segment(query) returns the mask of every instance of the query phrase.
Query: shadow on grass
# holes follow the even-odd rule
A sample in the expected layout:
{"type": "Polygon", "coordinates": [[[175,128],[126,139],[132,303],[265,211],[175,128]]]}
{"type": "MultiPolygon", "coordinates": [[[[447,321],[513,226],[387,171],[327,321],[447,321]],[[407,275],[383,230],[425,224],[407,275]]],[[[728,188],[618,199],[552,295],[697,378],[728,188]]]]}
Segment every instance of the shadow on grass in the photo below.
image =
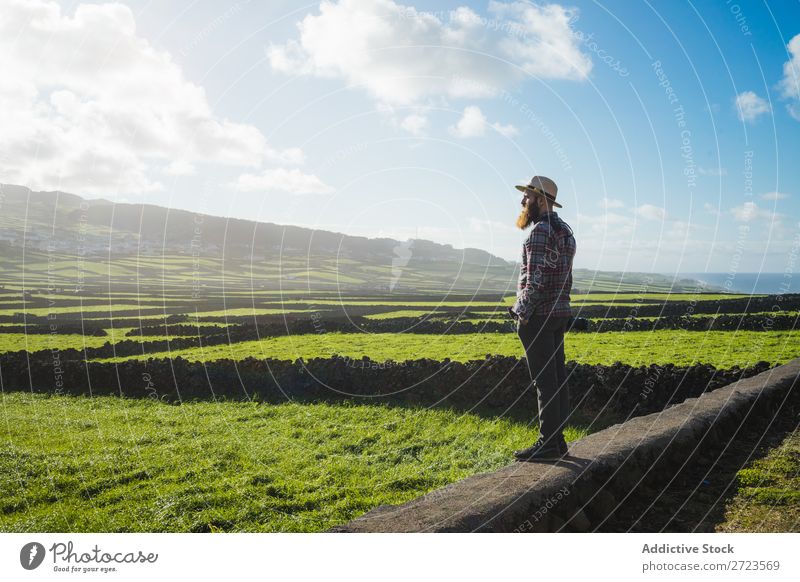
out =
{"type": "MultiPolygon", "coordinates": [[[[694,532],[709,533],[725,531],[726,510],[739,493],[737,474],[740,470],[767,456],[772,449],[780,446],[785,439],[800,427],[800,390],[793,390],[781,407],[773,415],[748,418],[723,453],[701,455],[697,463],[685,466],[668,485],[662,480],[651,480],[641,483],[614,515],[595,531],[612,532],[694,532]]],[[[780,512],[782,508],[773,504],[771,510],[780,512]]],[[[759,503],[756,498],[748,503],[759,503]]]]}

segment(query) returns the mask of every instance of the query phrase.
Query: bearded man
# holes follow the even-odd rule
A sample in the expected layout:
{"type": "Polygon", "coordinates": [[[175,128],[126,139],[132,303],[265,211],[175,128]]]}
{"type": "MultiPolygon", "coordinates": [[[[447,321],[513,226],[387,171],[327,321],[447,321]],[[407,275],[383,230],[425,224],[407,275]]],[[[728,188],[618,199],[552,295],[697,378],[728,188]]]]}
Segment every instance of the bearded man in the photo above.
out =
{"type": "Polygon", "coordinates": [[[568,388],[565,369],[564,334],[571,318],[570,293],[572,285],[572,265],[577,246],[572,230],[553,209],[562,207],[556,200],[558,190],[554,181],[544,176],[534,176],[529,184],[514,186],[524,194],[521,203],[523,208],[517,220],[517,227],[523,230],[533,225],[522,246],[522,258],[516,300],[508,312],[517,322],[517,333],[523,345],[531,379],[536,383],[540,430],[540,437],[532,446],[513,453],[517,460],[559,459],[569,452],[563,433],[570,412],[568,388]]]}

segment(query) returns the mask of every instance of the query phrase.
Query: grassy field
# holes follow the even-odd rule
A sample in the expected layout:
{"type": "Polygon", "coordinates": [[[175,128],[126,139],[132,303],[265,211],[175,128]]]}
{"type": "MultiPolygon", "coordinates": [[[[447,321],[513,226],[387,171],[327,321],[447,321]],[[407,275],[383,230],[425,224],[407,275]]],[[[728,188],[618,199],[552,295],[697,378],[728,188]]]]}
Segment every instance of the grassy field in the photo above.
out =
{"type": "MultiPolygon", "coordinates": [[[[398,504],[478,472],[491,471],[512,462],[512,450],[532,444],[539,428],[506,418],[387,405],[231,402],[206,401],[172,405],[148,399],[51,395],[9,391],[8,383],[0,391],[0,532],[234,532],[313,532],[346,522],[381,504],[398,504]]],[[[189,315],[181,325],[226,325],[210,319],[292,315],[307,322],[318,311],[322,325],[343,310],[379,319],[407,316],[455,319],[441,308],[478,312],[469,321],[506,320],[506,308],[515,302],[516,265],[476,254],[420,249],[398,275],[394,253],[382,245],[367,253],[358,244],[314,246],[285,228],[275,240],[206,219],[203,229],[203,253],[195,254],[192,235],[181,241],[173,213],[162,236],[153,236],[149,214],[114,215],[115,229],[60,212],[45,204],[30,210],[32,197],[2,193],[1,227],[31,241],[30,232],[67,245],[4,245],[3,281],[0,285],[0,319],[16,328],[20,313],[36,318],[40,330],[53,323],[74,329],[84,318],[124,323],[104,336],[66,334],[0,333],[0,353],[103,346],[107,342],[164,340],[166,336],[125,336],[132,324],[157,325],[176,315],[189,315]],[[79,233],[103,238],[101,253],[75,253],[79,233]],[[121,233],[133,237],[121,246],[121,233]]],[[[228,358],[369,357],[376,361],[416,359],[482,360],[486,355],[523,356],[522,345],[514,332],[434,335],[330,332],[178,350],[155,355],[209,361],[228,358]]],[[[567,359],[590,364],[712,364],[723,369],[764,360],[776,364],[800,356],[800,332],[690,332],[666,331],[566,335],[567,359]]],[[[576,268],[573,273],[574,307],[615,307],[632,315],[639,306],[740,298],[693,280],[649,273],[605,272],[576,268]]],[[[797,488],[797,482],[769,473],[770,482],[753,473],[742,487],[758,488],[759,499],[785,499],[784,489],[797,488]]],[[[565,431],[569,441],[584,437],[588,429],[574,425],[565,431]]],[[[69,197],[62,196],[58,208],[69,209],[69,197]]],[[[574,417],[578,426],[592,421],[574,417]]],[[[24,357],[9,367],[24,366],[24,357]]]]}
{"type": "MultiPolygon", "coordinates": [[[[147,400],[53,396],[25,393],[2,393],[0,422],[0,531],[265,531],[319,531],[353,518],[378,505],[400,503],[477,472],[490,471],[511,462],[510,451],[534,442],[538,427],[448,411],[345,404],[265,404],[234,402],[199,402],[173,406],[147,400]]],[[[329,332],[279,337],[98,361],[177,357],[206,362],[249,357],[291,360],[339,355],[378,361],[416,359],[483,360],[487,355],[524,356],[516,333],[430,334],[329,332]]],[[[566,359],[586,364],[673,365],[711,364],[719,368],[744,367],[763,360],[776,365],[800,356],[800,331],[701,331],[661,330],[653,332],[570,333],[566,337],[566,359]]],[[[427,316],[453,322],[458,314],[444,313],[438,308],[454,307],[479,313],[465,321],[505,320],[514,295],[495,301],[402,300],[364,296],[330,299],[292,290],[286,298],[275,292],[237,290],[201,307],[178,294],[163,301],[174,308],[184,299],[190,325],[224,325],[203,318],[286,313],[302,314],[337,306],[382,307],[386,312],[368,316],[374,319],[427,316]]],[[[739,512],[728,520],[732,531],[751,531],[766,507],[797,499],[796,443],[765,463],[741,471],[739,512]]],[[[20,296],[8,293],[0,302],[0,314],[58,315],[57,322],[80,321],[82,313],[109,314],[139,308],[152,315],[161,296],[123,293],[93,298],[95,305],[42,307],[43,301],[24,308],[20,296]]],[[[154,341],[165,336],[124,336],[131,327],[114,328],[104,337],[63,334],[0,333],[0,352],[95,347],[128,339],[154,341]]],[[[706,301],[743,296],[629,292],[575,295],[573,305],[636,306],[674,301],[706,301]]],[[[571,426],[566,432],[568,441],[583,437],[586,429],[571,426]]],[[[144,325],[163,323],[164,313],[142,317],[144,325]]],[[[62,293],[61,301],[76,298],[62,293]]]]}
{"type": "Polygon", "coordinates": [[[280,314],[291,315],[310,312],[310,309],[292,309],[294,310],[275,308],[258,308],[247,307],[243,308],[235,308],[207,311],[203,311],[191,312],[191,317],[201,320],[205,317],[213,317],[217,316],[226,317],[244,316],[267,315],[275,315],[280,314]]]}
{"type": "MultiPolygon", "coordinates": [[[[407,317],[425,317],[429,319],[453,322],[457,321],[461,322],[482,323],[490,321],[509,321],[509,315],[503,308],[492,311],[477,311],[469,310],[477,317],[465,317],[459,314],[447,313],[439,311],[416,311],[412,310],[396,311],[367,315],[366,318],[380,320],[407,317]]],[[[746,315],[774,316],[790,316],[797,317],[800,313],[795,310],[777,310],[775,311],[767,311],[740,313],[727,312],[718,314],[708,313],[687,314],[683,317],[698,318],[704,318],[725,315],[733,315],[739,317],[746,315]]],[[[653,320],[658,319],[664,316],[642,316],[637,314],[634,319],[653,320]]],[[[590,317],[595,321],[603,320],[603,317],[590,317]]],[[[626,319],[624,316],[618,319],[626,319]]]]}
{"type": "Polygon", "coordinates": [[[82,306],[50,307],[24,307],[21,303],[16,307],[0,309],[0,315],[13,315],[16,313],[25,313],[29,315],[44,316],[51,314],[72,314],[79,315],[83,313],[109,313],[115,311],[146,309],[152,310],[154,306],[150,305],[142,306],[138,304],[114,304],[102,303],[82,306]]]}
{"type": "MultiPolygon", "coordinates": [[[[331,357],[336,354],[357,359],[366,356],[377,361],[429,358],[439,360],[466,361],[485,358],[486,354],[520,357],[524,354],[520,340],[515,333],[487,333],[438,335],[384,333],[380,334],[329,332],[331,333],[295,335],[195,348],[174,350],[146,357],[177,357],[197,361],[213,361],[218,359],[271,358],[289,360],[331,357]]],[[[612,364],[617,361],[631,365],[669,364],[681,366],[704,363],[725,369],[737,365],[741,367],[763,360],[772,363],[784,363],[800,355],[800,330],[767,332],[745,331],[725,331],[697,332],[677,330],[659,330],[652,332],[571,333],[565,336],[566,359],[589,364],[612,364]]],[[[119,361],[144,358],[144,356],[101,359],[96,361],[119,361]]]]}
{"type": "MultiPolygon", "coordinates": [[[[8,393],[3,395],[0,449],[0,532],[40,531],[179,532],[230,531],[318,531],[353,518],[378,505],[402,502],[472,474],[496,469],[511,462],[510,451],[530,444],[538,436],[538,429],[504,419],[485,420],[473,415],[433,410],[354,405],[223,403],[195,403],[172,406],[153,401],[8,393]]],[[[565,435],[568,441],[583,437],[586,431],[570,426],[565,435]]]]}
{"type": "MultiPolygon", "coordinates": [[[[126,340],[141,341],[150,341],[167,338],[167,336],[125,336],[133,328],[127,327],[121,328],[106,328],[107,336],[98,336],[74,334],[44,334],[4,333],[0,334],[0,353],[20,351],[20,350],[32,352],[43,350],[60,349],[79,349],[99,347],[107,343],[115,343],[126,340]]],[[[169,338],[184,337],[170,334],[169,338]]]]}
{"type": "Polygon", "coordinates": [[[590,301],[705,301],[751,297],[762,297],[763,295],[726,294],[712,293],[639,293],[624,292],[620,293],[605,293],[571,294],[571,302],[590,301]]]}
{"type": "Polygon", "coordinates": [[[724,522],[718,526],[717,531],[728,532],[800,532],[800,429],[796,429],[780,446],[774,449],[765,457],[740,470],[737,475],[737,492],[727,505],[724,522]]]}

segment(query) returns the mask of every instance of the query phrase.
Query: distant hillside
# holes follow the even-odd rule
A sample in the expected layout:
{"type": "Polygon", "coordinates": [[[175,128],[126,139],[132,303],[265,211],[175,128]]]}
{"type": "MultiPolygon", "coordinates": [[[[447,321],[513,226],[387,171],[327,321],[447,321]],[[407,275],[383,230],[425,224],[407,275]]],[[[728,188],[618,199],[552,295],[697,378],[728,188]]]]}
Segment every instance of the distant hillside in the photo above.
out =
{"type": "MultiPolygon", "coordinates": [[[[233,288],[344,290],[348,292],[395,291],[404,293],[453,291],[483,293],[514,293],[519,265],[475,248],[460,249],[422,239],[400,240],[354,236],[329,231],[215,216],[145,204],[113,203],[103,199],[87,199],[65,192],[33,192],[22,186],[0,185],[0,255],[7,284],[25,277],[27,285],[56,284],[68,288],[77,284],[92,285],[184,286],[191,282],[198,286],[233,288]]],[[[669,290],[672,281],[663,275],[597,272],[575,269],[574,278],[575,291],[639,289],[645,276],[653,278],[649,290],[669,290]]],[[[675,287],[675,291],[695,290],[696,282],[683,280],[675,287]]]]}
{"type": "MultiPolygon", "coordinates": [[[[182,252],[195,240],[206,256],[222,256],[223,246],[226,258],[250,257],[252,248],[257,257],[276,255],[281,249],[285,253],[299,252],[303,254],[339,256],[360,260],[393,258],[400,241],[387,238],[372,239],[322,230],[221,217],[146,204],[113,203],[103,199],[87,200],[73,194],[58,192],[33,192],[20,186],[2,186],[2,212],[5,219],[4,229],[21,234],[27,211],[28,241],[33,242],[51,237],[68,248],[77,227],[83,222],[92,233],[86,244],[88,252],[108,253],[109,240],[115,243],[111,252],[123,254],[139,247],[169,252],[182,252]]],[[[413,258],[423,260],[464,262],[473,264],[508,267],[512,264],[483,250],[470,248],[457,250],[450,246],[417,239],[413,245],[413,258]]]]}

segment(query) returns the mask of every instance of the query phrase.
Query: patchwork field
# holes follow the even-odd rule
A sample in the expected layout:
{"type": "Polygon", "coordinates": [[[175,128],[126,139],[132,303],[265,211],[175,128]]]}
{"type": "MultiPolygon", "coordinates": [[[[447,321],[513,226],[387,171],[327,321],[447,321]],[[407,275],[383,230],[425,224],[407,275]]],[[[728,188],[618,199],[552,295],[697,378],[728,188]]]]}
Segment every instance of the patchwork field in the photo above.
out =
{"type": "MultiPolygon", "coordinates": [[[[493,470],[510,462],[510,452],[534,441],[539,431],[534,408],[527,418],[455,410],[443,396],[441,405],[429,406],[354,403],[343,397],[337,402],[186,402],[177,406],[147,398],[69,396],[58,391],[47,394],[5,390],[2,395],[2,440],[0,444],[0,531],[320,531],[353,518],[380,504],[403,502],[474,473],[493,470]]],[[[200,300],[186,295],[130,292],[72,294],[41,289],[30,292],[6,288],[0,296],[0,354],[4,366],[27,365],[32,357],[52,366],[55,355],[78,353],[92,364],[140,362],[163,358],[203,363],[212,376],[224,360],[272,359],[293,361],[342,357],[379,363],[428,360],[435,363],[483,361],[487,357],[521,358],[524,352],[505,311],[514,296],[356,296],[331,299],[329,294],[233,291],[200,300]]],[[[676,329],[575,331],[565,335],[566,358],[574,364],[603,367],[680,366],[710,365],[719,370],[737,370],[759,365],[778,365],[800,356],[797,298],[632,291],[574,295],[574,312],[595,322],[658,322],[673,316],[693,321],[729,316],[742,324],[726,331],[699,331],[676,329]]],[[[603,427],[590,416],[578,414],[566,433],[570,441],[603,427]]],[[[792,496],[783,501],[795,507],[799,502],[792,496]]]]}

